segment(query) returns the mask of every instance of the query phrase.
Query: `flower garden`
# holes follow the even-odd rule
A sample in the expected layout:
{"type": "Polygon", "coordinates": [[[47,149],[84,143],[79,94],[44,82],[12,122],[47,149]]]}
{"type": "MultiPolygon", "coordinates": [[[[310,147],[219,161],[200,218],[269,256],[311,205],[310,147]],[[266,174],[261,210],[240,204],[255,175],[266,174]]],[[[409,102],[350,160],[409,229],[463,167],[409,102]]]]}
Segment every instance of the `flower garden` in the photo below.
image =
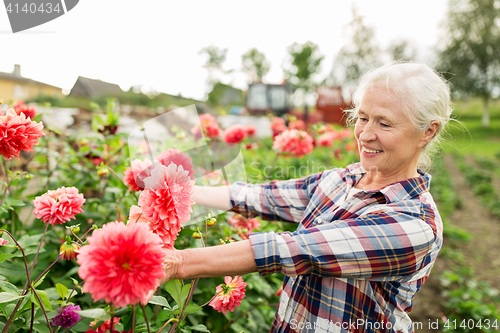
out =
{"type": "MultiPolygon", "coordinates": [[[[117,132],[119,115],[108,108],[107,114],[95,114],[92,123],[95,132],[68,136],[56,130],[44,127],[34,107],[18,102],[0,117],[1,190],[0,219],[2,232],[0,242],[0,329],[4,332],[253,332],[261,332],[269,329],[278,302],[282,278],[278,275],[263,277],[254,274],[187,281],[171,280],[159,287],[156,282],[163,277],[163,259],[168,251],[193,247],[212,246],[245,239],[250,232],[295,230],[295,225],[244,217],[235,213],[200,210],[190,198],[194,185],[227,186],[228,180],[219,173],[196,166],[191,155],[167,140],[161,153],[152,159],[127,144],[127,134],[117,132]]],[[[356,161],[358,157],[351,130],[326,124],[307,126],[300,120],[273,117],[271,123],[273,137],[257,138],[255,126],[238,124],[222,129],[213,115],[200,115],[200,125],[189,129],[195,140],[207,141],[208,146],[222,143],[240,151],[245,163],[243,179],[255,183],[301,177],[333,167],[341,167],[356,161]]],[[[182,129],[174,128],[177,143],[190,139],[182,129]]]]}

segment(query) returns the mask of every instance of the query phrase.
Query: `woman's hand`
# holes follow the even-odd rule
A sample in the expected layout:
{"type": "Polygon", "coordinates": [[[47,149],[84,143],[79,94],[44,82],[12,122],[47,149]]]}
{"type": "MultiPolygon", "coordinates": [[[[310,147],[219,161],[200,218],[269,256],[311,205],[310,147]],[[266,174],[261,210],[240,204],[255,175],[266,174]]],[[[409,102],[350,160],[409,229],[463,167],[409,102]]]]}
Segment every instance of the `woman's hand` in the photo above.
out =
{"type": "Polygon", "coordinates": [[[158,280],[158,287],[150,291],[147,297],[147,301],[140,303],[144,306],[149,303],[149,302],[156,292],[157,288],[161,286],[165,283],[172,279],[175,279],[178,273],[180,265],[182,254],[181,256],[181,251],[174,249],[166,249],[167,254],[164,260],[163,264],[163,268],[165,273],[164,277],[158,280]]]}

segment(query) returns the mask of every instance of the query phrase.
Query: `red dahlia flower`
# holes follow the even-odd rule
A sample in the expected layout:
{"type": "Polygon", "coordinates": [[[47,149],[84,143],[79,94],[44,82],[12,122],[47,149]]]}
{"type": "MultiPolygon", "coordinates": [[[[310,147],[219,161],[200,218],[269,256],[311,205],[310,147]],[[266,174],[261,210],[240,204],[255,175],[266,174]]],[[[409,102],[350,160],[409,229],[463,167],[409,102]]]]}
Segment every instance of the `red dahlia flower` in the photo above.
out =
{"type": "Polygon", "coordinates": [[[13,157],[13,156],[19,158],[19,154],[23,150],[28,152],[33,150],[32,146],[39,144],[37,140],[40,137],[45,135],[42,130],[44,124],[32,121],[26,117],[24,113],[17,115],[13,109],[8,109],[6,116],[0,116],[0,155],[4,156],[7,160],[13,157]]]}
{"type": "Polygon", "coordinates": [[[247,130],[244,126],[239,124],[235,124],[227,129],[224,133],[224,141],[230,143],[239,143],[245,138],[247,134],[247,130]]]}
{"type": "Polygon", "coordinates": [[[80,278],[84,279],[83,292],[89,292],[95,301],[101,299],[112,303],[117,307],[121,307],[147,301],[149,292],[157,287],[157,280],[164,277],[163,262],[166,253],[163,249],[160,237],[150,232],[149,227],[145,224],[140,223],[127,225],[121,222],[110,222],[101,229],[95,230],[88,239],[88,245],[82,246],[76,262],[80,265],[78,273],[80,278]]]}
{"type": "Polygon", "coordinates": [[[34,209],[33,211],[37,218],[41,219],[46,223],[53,225],[58,224],[62,224],[71,220],[71,219],[75,219],[75,215],[83,212],[81,207],[85,201],[84,195],[79,193],[77,188],[73,187],[66,188],[64,186],[54,191],[50,190],[46,193],[38,197],[33,201],[34,209]]]}
{"type": "Polygon", "coordinates": [[[243,281],[242,277],[237,276],[233,279],[229,276],[225,276],[225,284],[220,284],[216,289],[217,294],[216,294],[209,304],[213,308],[219,312],[226,314],[228,310],[230,312],[234,311],[235,307],[239,307],[243,298],[245,297],[245,288],[247,284],[243,281]]]}
{"type": "Polygon", "coordinates": [[[31,119],[32,120],[33,120],[36,114],[36,110],[34,106],[25,105],[25,102],[23,101],[18,101],[14,106],[14,108],[17,114],[24,113],[26,117],[31,119]]]}

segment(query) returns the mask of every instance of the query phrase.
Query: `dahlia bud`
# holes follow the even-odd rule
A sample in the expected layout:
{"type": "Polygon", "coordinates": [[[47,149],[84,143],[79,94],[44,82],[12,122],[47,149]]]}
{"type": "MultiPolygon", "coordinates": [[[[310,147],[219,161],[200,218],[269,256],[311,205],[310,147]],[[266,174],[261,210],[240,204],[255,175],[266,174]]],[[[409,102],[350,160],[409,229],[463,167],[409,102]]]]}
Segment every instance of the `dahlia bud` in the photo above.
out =
{"type": "Polygon", "coordinates": [[[101,162],[100,166],[97,166],[98,171],[97,172],[98,176],[103,177],[101,176],[106,176],[108,173],[109,172],[107,166],[103,163],[105,162],[101,162]]]}
{"type": "Polygon", "coordinates": [[[229,237],[224,238],[226,239],[220,239],[220,243],[221,245],[233,243],[235,241],[229,237]]]}
{"type": "Polygon", "coordinates": [[[67,241],[62,244],[60,249],[59,254],[62,255],[62,258],[68,260],[74,260],[79,252],[80,246],[76,243],[72,242],[71,239],[67,238],[67,241]]]}
{"type": "Polygon", "coordinates": [[[216,224],[217,220],[214,218],[212,218],[208,220],[207,223],[208,226],[214,226],[216,224]]]}
{"type": "Polygon", "coordinates": [[[192,234],[192,237],[195,239],[200,239],[202,238],[202,234],[200,232],[196,231],[192,234]]]}

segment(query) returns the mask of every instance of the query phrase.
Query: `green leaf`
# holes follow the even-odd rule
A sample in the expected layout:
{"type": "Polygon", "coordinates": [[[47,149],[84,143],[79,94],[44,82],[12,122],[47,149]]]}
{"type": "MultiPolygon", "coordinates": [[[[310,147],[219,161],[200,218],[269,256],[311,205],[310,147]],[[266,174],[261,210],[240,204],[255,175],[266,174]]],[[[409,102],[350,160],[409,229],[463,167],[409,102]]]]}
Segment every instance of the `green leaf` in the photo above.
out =
{"type": "Polygon", "coordinates": [[[164,307],[171,311],[172,309],[168,302],[164,297],[160,296],[153,296],[150,301],[149,303],[152,304],[159,305],[164,307]]]}
{"type": "Polygon", "coordinates": [[[71,277],[69,277],[75,285],[78,285],[79,283],[77,280],[71,277]]]}
{"type": "Polygon", "coordinates": [[[25,297],[18,294],[16,294],[8,292],[3,292],[1,293],[0,294],[0,303],[4,303],[19,299],[25,297]]]}
{"type": "Polygon", "coordinates": [[[183,302],[181,302],[182,296],[182,285],[179,279],[172,279],[174,280],[169,280],[165,285],[165,289],[179,306],[180,307],[182,306],[183,302]]]}
{"type": "Polygon", "coordinates": [[[87,309],[89,310],[76,311],[74,311],[84,317],[90,318],[97,319],[101,321],[106,321],[111,319],[111,315],[106,311],[103,309],[87,309]]]}
{"type": "Polygon", "coordinates": [[[10,278],[8,277],[15,278],[19,278],[19,276],[26,276],[26,271],[24,265],[22,265],[18,263],[13,263],[6,261],[8,262],[4,262],[0,268],[0,275],[2,275],[5,277],[10,278]]]}
{"type": "Polygon", "coordinates": [[[42,333],[50,333],[49,329],[48,329],[47,325],[41,324],[35,324],[33,325],[34,331],[42,333]]]}
{"type": "Polygon", "coordinates": [[[203,308],[195,304],[191,303],[186,307],[185,314],[192,314],[201,310],[203,308]]]}
{"type": "Polygon", "coordinates": [[[11,200],[9,200],[8,205],[12,206],[13,207],[21,207],[25,205],[25,203],[23,201],[15,199],[11,200]]]}
{"type": "MultiPolygon", "coordinates": [[[[53,311],[52,308],[49,297],[48,297],[47,293],[43,290],[36,290],[36,292],[42,303],[46,310],[47,309],[51,311],[53,311]]],[[[34,292],[32,292],[31,295],[31,301],[37,305],[37,306],[41,307],[37,297],[36,296],[34,292]]]]}
{"type": "Polygon", "coordinates": [[[17,257],[16,256],[15,254],[2,253],[1,255],[0,253],[0,263],[13,257],[17,257]]]}
{"type": "Polygon", "coordinates": [[[198,325],[187,327],[188,328],[194,331],[202,332],[206,332],[210,333],[210,332],[205,325],[199,324],[198,325]]]}
{"type": "Polygon", "coordinates": [[[59,295],[60,295],[62,300],[64,300],[66,299],[66,295],[68,291],[68,288],[65,286],[59,283],[57,284],[56,285],[56,290],[59,295]]]}
{"type": "Polygon", "coordinates": [[[8,292],[10,292],[14,294],[18,294],[19,295],[20,293],[17,287],[14,285],[6,281],[0,281],[0,288],[5,291],[8,292]]]}
{"type": "Polygon", "coordinates": [[[22,236],[18,241],[19,245],[24,249],[25,249],[32,246],[38,246],[39,243],[42,235],[40,234],[39,234],[31,236],[27,235],[22,236]]]}
{"type": "Polygon", "coordinates": [[[185,303],[188,296],[190,290],[191,284],[187,284],[183,286],[181,292],[181,298],[182,306],[184,306],[184,302],[185,303]]]}
{"type": "Polygon", "coordinates": [[[48,271],[37,281],[35,285],[33,285],[33,289],[34,288],[36,289],[43,281],[47,275],[50,271],[50,270],[48,271]]]}

